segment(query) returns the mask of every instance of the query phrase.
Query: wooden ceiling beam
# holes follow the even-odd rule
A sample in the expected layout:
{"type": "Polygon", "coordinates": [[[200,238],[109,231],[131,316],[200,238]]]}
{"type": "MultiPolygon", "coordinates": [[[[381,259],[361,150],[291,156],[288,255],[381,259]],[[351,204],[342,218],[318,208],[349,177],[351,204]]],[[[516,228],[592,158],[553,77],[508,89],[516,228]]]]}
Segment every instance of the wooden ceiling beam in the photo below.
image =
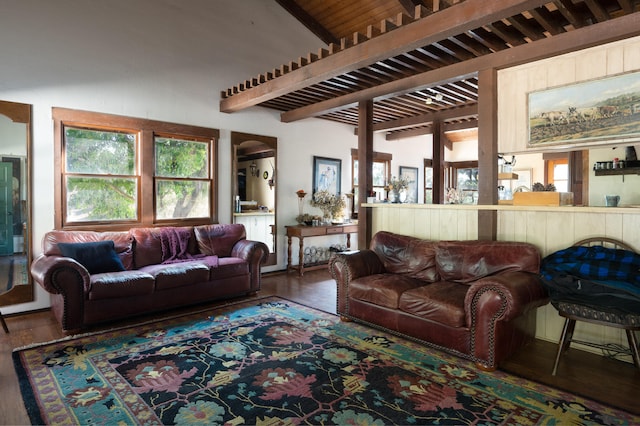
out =
{"type": "MultiPolygon", "coordinates": [[[[432,134],[433,131],[431,126],[427,126],[423,127],[418,127],[407,130],[393,131],[387,134],[385,137],[386,141],[398,140],[407,138],[432,134]]],[[[477,119],[473,119],[468,121],[456,123],[443,123],[442,126],[443,132],[447,132],[459,130],[473,129],[478,127],[477,119]]],[[[453,148],[452,144],[449,140],[447,147],[450,151],[453,148]]]]}
{"type": "Polygon", "coordinates": [[[540,7],[549,0],[503,0],[499,2],[487,2],[483,0],[466,0],[466,1],[405,25],[347,49],[332,54],[331,60],[320,60],[257,86],[220,100],[220,111],[230,113],[244,109],[345,73],[365,67],[377,62],[459,34],[536,7],[540,7]]]}
{"type": "MultiPolygon", "coordinates": [[[[416,116],[403,118],[395,120],[387,121],[383,123],[378,123],[373,125],[374,132],[387,131],[391,131],[415,126],[423,124],[428,124],[436,120],[442,120],[440,121],[450,120],[455,118],[468,117],[474,116],[478,113],[477,104],[466,106],[465,107],[448,109],[434,112],[427,113],[416,116]]],[[[357,128],[355,132],[357,135],[357,128]]]]}
{"type": "Polygon", "coordinates": [[[321,40],[328,45],[332,43],[339,44],[339,39],[336,37],[316,20],[303,9],[293,0],[276,0],[279,5],[287,11],[321,40]]]}
{"type": "Polygon", "coordinates": [[[577,30],[564,33],[557,36],[479,57],[463,62],[450,65],[413,76],[378,85],[361,91],[282,113],[280,121],[289,122],[322,115],[330,111],[334,111],[353,106],[363,99],[385,98],[402,95],[412,91],[421,90],[446,83],[452,83],[461,79],[474,77],[478,70],[494,68],[500,69],[550,57],[590,47],[640,35],[640,27],[637,23],[639,12],[577,30]]]}

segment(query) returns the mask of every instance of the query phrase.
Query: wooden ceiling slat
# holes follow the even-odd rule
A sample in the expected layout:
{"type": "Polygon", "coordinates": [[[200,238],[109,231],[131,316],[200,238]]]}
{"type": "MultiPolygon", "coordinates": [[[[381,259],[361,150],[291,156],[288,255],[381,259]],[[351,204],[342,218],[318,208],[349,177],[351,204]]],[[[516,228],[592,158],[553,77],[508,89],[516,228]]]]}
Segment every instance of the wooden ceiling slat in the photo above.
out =
{"type": "Polygon", "coordinates": [[[528,43],[523,39],[521,34],[515,30],[512,26],[508,26],[500,21],[498,21],[486,26],[488,29],[499,37],[505,42],[509,45],[513,47],[519,46],[528,43]]]}
{"type": "Polygon", "coordinates": [[[571,0],[558,0],[553,2],[557,8],[560,13],[566,18],[573,28],[578,29],[583,27],[584,25],[582,20],[574,10],[574,6],[571,0]]]}
{"type": "Polygon", "coordinates": [[[595,0],[584,0],[585,3],[598,22],[603,22],[610,19],[609,15],[605,9],[595,0]]]}
{"type": "Polygon", "coordinates": [[[479,42],[465,33],[454,37],[451,37],[450,40],[453,43],[473,54],[473,56],[481,56],[487,54],[492,53],[492,50],[487,47],[483,44],[479,42]]]}
{"type": "Polygon", "coordinates": [[[432,45],[444,51],[450,55],[458,61],[468,60],[476,56],[452,42],[449,38],[436,43],[432,45]]]}
{"type": "Polygon", "coordinates": [[[500,38],[486,29],[481,27],[473,30],[467,31],[467,34],[488,48],[493,52],[501,51],[508,48],[507,44],[500,38]]]}
{"type": "Polygon", "coordinates": [[[550,11],[545,7],[541,7],[530,10],[529,12],[538,23],[551,35],[557,35],[565,31],[562,24],[561,25],[550,11]]]}
{"type": "Polygon", "coordinates": [[[522,14],[508,18],[508,20],[512,26],[518,30],[530,40],[535,41],[545,38],[545,36],[541,30],[541,28],[537,22],[533,19],[526,19],[522,14]]]}

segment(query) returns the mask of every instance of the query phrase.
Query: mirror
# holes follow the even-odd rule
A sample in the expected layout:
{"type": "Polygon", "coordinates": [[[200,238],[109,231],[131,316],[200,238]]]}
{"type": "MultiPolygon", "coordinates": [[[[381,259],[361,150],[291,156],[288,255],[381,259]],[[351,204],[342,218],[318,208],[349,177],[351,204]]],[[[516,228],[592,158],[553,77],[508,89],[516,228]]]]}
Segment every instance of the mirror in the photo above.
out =
{"type": "Polygon", "coordinates": [[[233,189],[232,193],[233,223],[244,223],[248,239],[264,242],[269,248],[269,257],[265,265],[277,265],[276,244],[277,240],[276,211],[277,162],[277,138],[236,132],[231,132],[232,162],[232,175],[233,189]]]}
{"type": "Polygon", "coordinates": [[[31,165],[30,161],[31,139],[31,105],[4,101],[0,101],[0,272],[0,306],[5,306],[33,301],[34,297],[31,277],[29,271],[32,250],[31,243],[31,165]]]}

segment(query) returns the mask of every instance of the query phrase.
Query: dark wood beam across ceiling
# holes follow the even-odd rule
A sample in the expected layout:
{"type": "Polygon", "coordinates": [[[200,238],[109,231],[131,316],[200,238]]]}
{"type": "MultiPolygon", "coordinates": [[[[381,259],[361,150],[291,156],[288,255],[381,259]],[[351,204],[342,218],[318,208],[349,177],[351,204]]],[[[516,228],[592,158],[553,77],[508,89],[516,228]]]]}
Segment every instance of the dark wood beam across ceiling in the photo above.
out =
{"type": "MultiPolygon", "coordinates": [[[[358,126],[358,104],[372,99],[372,129],[387,132],[387,139],[394,139],[414,133],[430,132],[430,124],[423,123],[424,117],[444,111],[478,107],[478,70],[498,69],[639,35],[640,0],[506,0],[489,2],[481,0],[292,0],[275,0],[328,45],[221,92],[220,111],[233,112],[257,105],[280,111],[283,123],[313,117],[358,126]],[[396,123],[410,123],[398,127],[396,123]]],[[[477,125],[477,116],[460,116],[440,123],[441,128],[477,125]]]]}

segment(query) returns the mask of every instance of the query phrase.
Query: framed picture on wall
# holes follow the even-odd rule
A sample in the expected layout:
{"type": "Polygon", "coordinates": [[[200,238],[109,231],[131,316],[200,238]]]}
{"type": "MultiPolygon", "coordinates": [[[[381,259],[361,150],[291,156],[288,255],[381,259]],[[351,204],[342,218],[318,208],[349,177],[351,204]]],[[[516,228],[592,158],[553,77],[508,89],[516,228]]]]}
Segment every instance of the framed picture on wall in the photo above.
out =
{"type": "Polygon", "coordinates": [[[314,156],[313,181],[313,194],[321,190],[325,190],[333,194],[340,195],[341,185],[341,161],[342,160],[324,157],[314,156]]]}
{"type": "Polygon", "coordinates": [[[624,139],[635,141],[640,140],[640,72],[634,72],[528,93],[529,131],[529,147],[561,144],[586,145],[624,139]]]}
{"type": "Polygon", "coordinates": [[[400,178],[406,178],[408,182],[407,197],[406,203],[418,203],[418,168],[414,167],[399,166],[399,174],[400,178]]]}

